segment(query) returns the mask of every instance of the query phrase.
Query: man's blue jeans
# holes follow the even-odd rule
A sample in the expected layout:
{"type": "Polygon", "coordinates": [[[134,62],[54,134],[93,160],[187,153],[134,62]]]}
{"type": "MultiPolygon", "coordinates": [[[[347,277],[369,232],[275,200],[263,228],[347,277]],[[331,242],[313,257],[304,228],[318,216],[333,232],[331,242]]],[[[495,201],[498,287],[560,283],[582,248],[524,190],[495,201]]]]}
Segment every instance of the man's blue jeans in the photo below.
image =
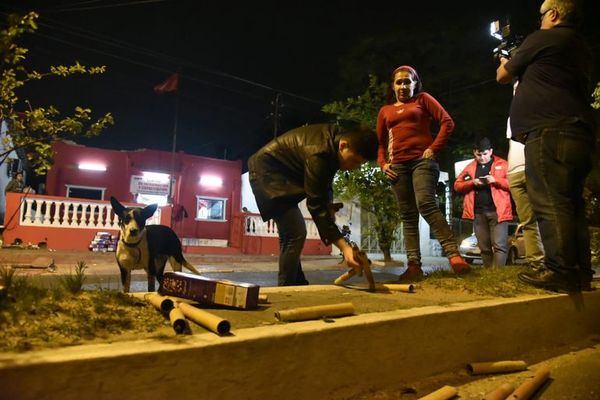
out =
{"type": "Polygon", "coordinates": [[[481,252],[482,261],[484,267],[503,267],[506,263],[508,247],[508,221],[498,222],[498,214],[494,211],[490,212],[475,213],[473,224],[474,231],[478,242],[478,246],[481,252]]]}
{"type": "Polygon", "coordinates": [[[591,274],[591,263],[590,240],[585,211],[585,204],[582,196],[585,179],[591,169],[591,157],[594,146],[593,134],[583,125],[546,128],[530,133],[525,146],[527,182],[527,188],[533,209],[536,215],[545,252],[545,266],[552,271],[564,274],[591,274]]]}
{"type": "Polygon", "coordinates": [[[420,213],[429,225],[434,237],[438,239],[447,257],[459,255],[456,242],[449,226],[438,206],[435,196],[440,170],[437,161],[423,158],[392,165],[393,170],[398,174],[398,179],[392,184],[392,188],[396,195],[403,224],[403,232],[408,262],[420,263],[421,257],[418,225],[420,213]]]}
{"type": "Polygon", "coordinates": [[[303,216],[297,205],[292,205],[289,208],[273,217],[278,229],[280,245],[278,286],[303,285],[308,284],[302,269],[300,258],[307,234],[306,224],[303,216]]]}

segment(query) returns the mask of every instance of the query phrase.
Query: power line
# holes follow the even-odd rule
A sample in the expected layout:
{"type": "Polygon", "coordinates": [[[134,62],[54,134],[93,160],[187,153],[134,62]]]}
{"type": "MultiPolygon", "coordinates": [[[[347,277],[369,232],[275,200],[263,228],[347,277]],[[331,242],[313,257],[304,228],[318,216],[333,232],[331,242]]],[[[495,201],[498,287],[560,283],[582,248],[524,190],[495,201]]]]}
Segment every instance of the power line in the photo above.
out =
{"type": "Polygon", "coordinates": [[[125,3],[109,4],[94,6],[88,6],[68,8],[63,8],[53,11],[59,13],[61,12],[80,11],[100,9],[104,9],[120,7],[129,6],[134,6],[142,4],[153,3],[158,3],[170,1],[171,0],[141,0],[137,1],[133,1],[125,3]]]}
{"type": "MultiPolygon", "coordinates": [[[[70,26],[48,17],[43,18],[51,23],[40,22],[40,25],[52,29],[60,30],[66,33],[104,44],[105,45],[136,52],[148,56],[165,60],[176,65],[183,66],[187,69],[192,68],[221,77],[237,81],[256,87],[276,93],[280,93],[290,97],[321,106],[325,103],[324,102],[254,81],[231,74],[213,69],[187,61],[183,59],[131,44],[127,42],[94,32],[80,28],[70,26]]],[[[248,94],[204,81],[196,79],[197,82],[235,92],[238,94],[248,94]]],[[[106,52],[102,52],[102,54],[120,59],[123,61],[133,61],[128,59],[106,52]]],[[[86,46],[86,49],[98,52],[100,51],[86,46]]],[[[72,42],[69,42],[62,40],[65,44],[76,45],[72,42]]],[[[61,39],[45,36],[54,40],[61,41],[61,39]]],[[[164,71],[164,69],[156,67],[152,69],[159,69],[164,71]]],[[[38,32],[35,33],[39,35],[44,36],[38,32]]],[[[145,66],[150,67],[146,63],[145,66]]]]}

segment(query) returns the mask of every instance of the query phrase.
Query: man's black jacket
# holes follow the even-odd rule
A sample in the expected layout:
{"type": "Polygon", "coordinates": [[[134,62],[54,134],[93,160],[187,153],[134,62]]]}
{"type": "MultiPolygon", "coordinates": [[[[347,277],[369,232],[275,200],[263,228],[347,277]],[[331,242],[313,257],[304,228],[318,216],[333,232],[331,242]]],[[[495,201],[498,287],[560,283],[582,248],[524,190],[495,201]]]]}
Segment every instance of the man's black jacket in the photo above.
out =
{"type": "Polygon", "coordinates": [[[291,130],[274,139],[254,154],[248,161],[250,182],[262,217],[265,222],[290,207],[294,207],[306,197],[308,209],[316,225],[323,243],[328,244],[342,237],[330,207],[332,200],[332,184],[335,173],[339,168],[338,151],[340,131],[336,125],[320,124],[306,126],[291,130]]]}

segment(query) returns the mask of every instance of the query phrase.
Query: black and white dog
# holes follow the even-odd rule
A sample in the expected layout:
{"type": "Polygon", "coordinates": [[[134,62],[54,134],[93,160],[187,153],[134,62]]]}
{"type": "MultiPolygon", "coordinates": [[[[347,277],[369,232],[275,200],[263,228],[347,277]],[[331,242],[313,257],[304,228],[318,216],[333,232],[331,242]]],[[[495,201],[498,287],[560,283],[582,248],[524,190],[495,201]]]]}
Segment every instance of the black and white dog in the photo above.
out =
{"type": "Polygon", "coordinates": [[[149,205],[144,208],[133,207],[129,208],[124,206],[115,198],[111,196],[111,205],[119,221],[120,235],[116,251],[116,257],[120,272],[124,292],[130,292],[131,271],[137,269],[145,269],[148,279],[148,291],[155,291],[155,278],[161,283],[166,263],[168,259],[174,271],[181,272],[183,265],[195,274],[199,274],[198,270],[183,258],[181,243],[175,232],[171,228],[161,225],[146,225],[146,220],[152,216],[157,208],[156,204],[149,205]]]}

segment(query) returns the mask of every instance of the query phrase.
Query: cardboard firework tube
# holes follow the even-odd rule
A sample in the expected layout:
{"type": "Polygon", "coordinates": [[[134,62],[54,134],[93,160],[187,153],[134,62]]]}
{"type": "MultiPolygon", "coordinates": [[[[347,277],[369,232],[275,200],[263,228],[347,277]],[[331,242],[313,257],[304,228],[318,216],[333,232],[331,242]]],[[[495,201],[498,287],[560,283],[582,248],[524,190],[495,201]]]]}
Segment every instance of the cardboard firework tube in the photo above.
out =
{"type": "Polygon", "coordinates": [[[178,335],[184,332],[186,327],[186,322],[185,317],[182,311],[177,307],[175,307],[170,310],[169,314],[169,318],[172,326],[174,330],[178,335]]]}
{"type": "Polygon", "coordinates": [[[520,371],[527,369],[527,364],[523,361],[505,361],[487,362],[471,363],[467,364],[467,371],[472,375],[484,374],[499,373],[511,372],[520,371]]]}
{"type": "Polygon", "coordinates": [[[483,398],[483,400],[504,400],[514,391],[515,387],[511,384],[505,383],[500,386],[494,390],[486,394],[483,398]]]}
{"type": "Polygon", "coordinates": [[[413,284],[378,284],[376,288],[381,289],[392,291],[397,291],[409,293],[414,293],[415,289],[413,284]]]}
{"type": "Polygon", "coordinates": [[[175,306],[173,300],[163,296],[153,293],[152,293],[145,296],[146,301],[153,305],[156,309],[164,313],[170,312],[175,306]]]}
{"type": "Polygon", "coordinates": [[[258,303],[268,303],[268,295],[266,294],[260,294],[259,292],[258,299],[258,303]]]}
{"type": "Polygon", "coordinates": [[[458,390],[454,387],[450,386],[444,386],[436,391],[429,394],[423,397],[419,398],[419,400],[446,400],[450,399],[458,394],[458,390]]]}
{"type": "Polygon", "coordinates": [[[356,275],[356,273],[354,269],[350,269],[350,270],[344,273],[337,278],[334,282],[335,285],[340,285],[345,281],[356,275]]]}
{"type": "Polygon", "coordinates": [[[530,398],[546,381],[550,376],[550,369],[547,367],[541,367],[533,374],[535,375],[529,377],[506,398],[508,400],[525,400],[530,398]]]}
{"type": "Polygon", "coordinates": [[[230,329],[230,322],[225,319],[193,306],[185,303],[179,303],[178,306],[185,317],[217,334],[223,335],[229,333],[230,329]]]}
{"type": "Polygon", "coordinates": [[[301,307],[293,309],[276,311],[274,316],[281,321],[291,322],[296,321],[300,321],[323,318],[326,317],[340,317],[354,314],[355,310],[352,303],[342,303],[338,304],[326,305],[307,307],[301,307]]]}

